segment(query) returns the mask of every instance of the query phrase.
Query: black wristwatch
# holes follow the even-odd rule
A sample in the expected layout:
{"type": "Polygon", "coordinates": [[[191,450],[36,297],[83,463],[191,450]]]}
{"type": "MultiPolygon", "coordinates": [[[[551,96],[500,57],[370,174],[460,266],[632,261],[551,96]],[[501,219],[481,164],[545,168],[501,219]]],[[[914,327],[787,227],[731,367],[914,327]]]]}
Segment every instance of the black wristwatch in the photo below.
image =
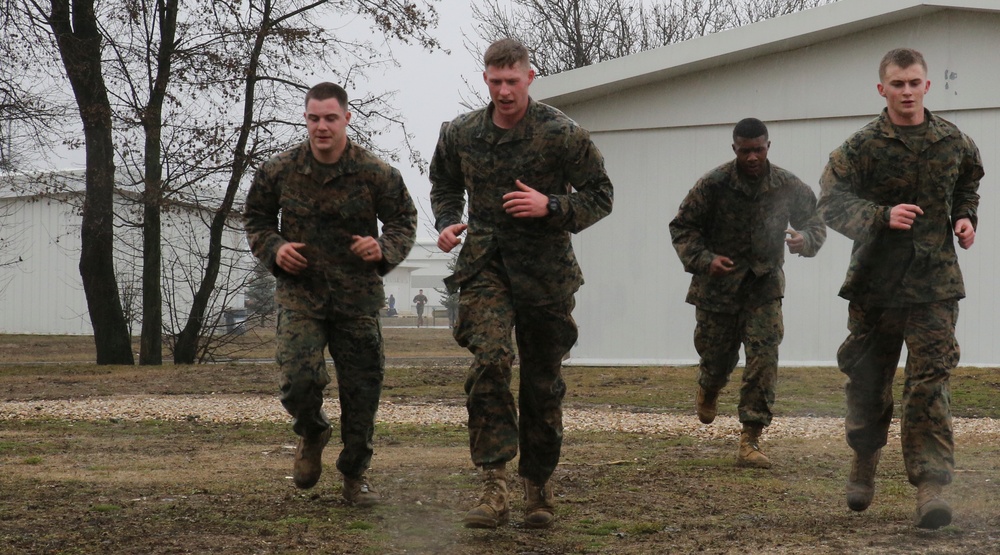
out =
{"type": "Polygon", "coordinates": [[[549,195],[548,198],[547,209],[548,207],[549,216],[556,216],[561,214],[561,206],[557,198],[553,195],[549,195]]]}

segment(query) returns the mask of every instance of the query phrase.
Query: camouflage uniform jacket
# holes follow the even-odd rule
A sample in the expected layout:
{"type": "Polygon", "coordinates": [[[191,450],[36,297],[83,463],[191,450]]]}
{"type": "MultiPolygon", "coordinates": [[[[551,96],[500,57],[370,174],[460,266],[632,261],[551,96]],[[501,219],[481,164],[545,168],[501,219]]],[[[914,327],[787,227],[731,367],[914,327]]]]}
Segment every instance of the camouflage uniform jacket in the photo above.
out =
{"type": "Polygon", "coordinates": [[[757,306],[783,296],[785,283],[783,268],[785,245],[785,231],[789,224],[803,235],[805,242],[801,256],[814,257],[826,239],[826,230],[816,211],[816,197],[813,191],[793,174],[773,164],[769,164],[768,173],[753,182],[738,172],[736,161],[733,160],[714,169],[701,178],[682,201],[676,216],[669,224],[672,241],[685,270],[693,274],[686,301],[705,310],[735,314],[742,308],[757,306]],[[714,277],[709,274],[710,264],[717,255],[726,256],[735,262],[735,269],[727,275],[714,277]]]}
{"type": "Polygon", "coordinates": [[[493,105],[463,115],[443,125],[430,168],[431,203],[438,231],[461,221],[467,193],[469,201],[467,234],[453,273],[445,282],[450,292],[457,291],[466,280],[476,275],[493,256],[500,256],[506,270],[516,302],[539,305],[569,297],[583,284],[583,277],[571,245],[571,235],[590,226],[611,212],[613,200],[613,187],[604,167],[603,157],[590,138],[589,133],[557,109],[530,100],[525,117],[512,129],[502,131],[492,123],[493,105]],[[543,218],[514,218],[503,210],[503,195],[516,190],[517,179],[539,192],[554,197],[560,205],[559,213],[543,218]]]}
{"type": "Polygon", "coordinates": [[[854,241],[850,265],[839,296],[869,306],[894,307],[965,297],[964,285],[956,254],[953,233],[954,221],[967,217],[977,226],[978,186],[984,172],[978,149],[972,140],[950,123],[925,111],[927,126],[921,151],[913,151],[884,109],[882,114],[857,132],[833,152],[821,178],[820,214],[828,225],[854,241]],[[889,230],[890,208],[901,203],[917,204],[924,212],[916,218],[911,230],[889,230]]]}
{"type": "Polygon", "coordinates": [[[281,306],[317,318],[325,318],[336,315],[371,315],[384,303],[382,276],[403,261],[412,247],[416,234],[417,212],[399,172],[362,147],[349,141],[339,161],[329,168],[326,183],[313,176],[316,166],[307,141],[270,159],[257,171],[246,200],[244,214],[246,231],[252,253],[277,277],[275,300],[281,306]],[[309,266],[297,276],[286,273],[275,262],[278,248],[286,242],[301,242],[307,246],[301,251],[309,266]],[[376,237],[384,258],[378,263],[365,262],[349,251],[353,235],[376,237]],[[382,235],[378,236],[378,219],[383,222],[382,235]]]}

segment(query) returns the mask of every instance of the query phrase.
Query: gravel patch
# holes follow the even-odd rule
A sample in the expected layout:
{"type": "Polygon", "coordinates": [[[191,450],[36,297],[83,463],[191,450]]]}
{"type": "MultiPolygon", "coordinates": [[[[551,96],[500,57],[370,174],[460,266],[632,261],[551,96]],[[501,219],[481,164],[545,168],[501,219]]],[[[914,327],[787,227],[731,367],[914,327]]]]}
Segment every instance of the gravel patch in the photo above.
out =
{"type": "MultiPolygon", "coordinates": [[[[49,418],[69,420],[121,420],[126,421],[155,420],[192,421],[216,423],[267,422],[288,422],[289,418],[275,397],[267,396],[241,395],[207,395],[173,396],[129,395],[78,399],[19,401],[0,402],[0,420],[15,420],[49,418]]],[[[629,411],[617,409],[586,409],[564,408],[564,426],[567,431],[614,431],[630,433],[696,437],[702,439],[720,439],[737,437],[740,427],[736,417],[719,416],[712,425],[702,425],[694,415],[684,415],[629,411]]],[[[399,404],[382,401],[377,417],[380,422],[424,425],[433,424],[464,426],[467,420],[465,406],[445,403],[399,404]]],[[[780,417],[775,419],[765,432],[768,439],[793,438],[843,438],[843,419],[820,417],[780,417]]],[[[1000,436],[1000,420],[988,418],[955,418],[954,423],[955,435],[1000,436]]],[[[327,399],[327,409],[333,416],[339,412],[339,404],[336,399],[327,399]]],[[[899,422],[896,418],[890,427],[890,439],[899,437],[899,422]]]]}

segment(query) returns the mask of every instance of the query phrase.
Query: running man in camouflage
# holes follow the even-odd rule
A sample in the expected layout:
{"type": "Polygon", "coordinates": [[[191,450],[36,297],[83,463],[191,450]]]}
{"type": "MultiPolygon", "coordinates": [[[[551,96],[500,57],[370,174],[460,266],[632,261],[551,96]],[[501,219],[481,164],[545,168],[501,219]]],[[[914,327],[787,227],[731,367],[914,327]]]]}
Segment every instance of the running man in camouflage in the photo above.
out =
{"type": "Polygon", "coordinates": [[[247,197],[244,214],[246,231],[253,254],[275,275],[278,310],[277,359],[282,371],[281,402],[293,419],[293,430],[300,438],[296,451],[293,478],[297,487],[310,488],[318,482],[322,469],[321,453],[332,434],[332,426],[322,408],[325,388],[331,380],[325,366],[324,349],[328,348],[335,365],[340,404],[340,433],[344,445],[336,464],[343,477],[343,496],[349,503],[367,507],[380,499],[365,476],[373,453],[373,434],[384,374],[383,342],[378,314],[384,299],[382,277],[406,258],[415,240],[417,213],[399,172],[348,138],[346,132],[350,118],[347,93],[338,85],[323,82],[308,90],[304,107],[309,140],[268,160],[257,172],[247,197]],[[378,231],[379,220],[383,223],[381,236],[378,231]]]}
{"type": "Polygon", "coordinates": [[[695,346],[700,358],[695,410],[705,425],[715,421],[718,397],[738,363],[741,343],[747,355],[737,412],[743,426],[737,457],[738,465],[769,469],[771,462],[758,446],[761,433],[771,422],[778,368],[778,350],[783,337],[782,300],[785,282],[783,267],[785,245],[791,253],[813,258],[826,240],[826,230],[816,211],[816,197],[813,191],[793,174],[767,161],[770,144],[767,126],[756,118],[746,118],[735,124],[732,148],[737,158],[710,171],[696,183],[681,204],[676,216],[669,225],[672,241],[686,271],[693,274],[686,301],[696,306],[695,346]]]}
{"type": "Polygon", "coordinates": [[[863,512],[873,501],[876,469],[893,414],[892,385],[904,342],[907,348],[901,422],[903,455],[909,482],[917,487],[916,526],[934,529],[951,523],[952,509],[941,497],[943,487],[951,482],[954,466],[954,447],[950,408],[949,375],[959,362],[960,351],[955,336],[959,300],[966,295],[954,243],[968,250],[976,238],[979,181],[985,174],[976,144],[953,124],[925,110],[923,99],[930,86],[925,58],[912,48],[889,51],[880,63],[878,91],[887,101],[882,113],[833,151],[821,179],[819,210],[827,225],[855,241],[850,263],[840,294],[849,303],[848,336],[837,352],[839,368],[847,375],[846,437],[854,453],[846,493],[848,508],[863,512]]]}
{"type": "Polygon", "coordinates": [[[495,528],[509,518],[506,464],[520,452],[518,471],[526,486],[525,526],[548,528],[555,518],[550,478],[560,457],[563,430],[561,404],[566,391],[560,363],[578,337],[573,316],[574,294],[583,282],[569,237],[605,217],[612,209],[613,189],[604,167],[603,158],[586,131],[556,109],[530,99],[527,89],[535,77],[526,47],[509,38],[493,44],[486,50],[484,78],[492,100],[487,107],[462,115],[442,127],[430,169],[432,207],[439,233],[438,246],[447,253],[459,245],[462,232],[468,233],[452,274],[445,282],[450,292],[460,291],[458,322],[453,331],[457,341],[475,356],[465,384],[472,462],[483,469],[483,494],[463,520],[467,527],[495,528]],[[510,387],[514,355],[511,334],[515,332],[520,362],[520,389],[516,405],[510,387]],[[468,194],[468,224],[461,221],[468,194]]]}

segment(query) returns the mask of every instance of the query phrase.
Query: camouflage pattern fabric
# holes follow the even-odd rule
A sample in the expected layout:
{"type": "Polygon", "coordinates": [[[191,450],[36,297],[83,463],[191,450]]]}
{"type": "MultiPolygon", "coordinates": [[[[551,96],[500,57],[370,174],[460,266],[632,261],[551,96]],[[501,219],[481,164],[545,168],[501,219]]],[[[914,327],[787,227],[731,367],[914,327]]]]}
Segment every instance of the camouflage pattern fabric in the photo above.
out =
{"type": "Polygon", "coordinates": [[[878,117],[853,135],[832,153],[821,179],[820,212],[829,226],[854,240],[851,262],[839,296],[850,300],[849,335],[838,352],[838,365],[849,378],[847,386],[848,412],[846,423],[848,442],[856,451],[867,452],[886,444],[886,431],[892,416],[891,384],[904,342],[908,349],[902,423],[903,456],[911,484],[928,477],[945,482],[950,481],[954,466],[949,387],[950,374],[959,362],[960,350],[954,334],[958,313],[957,300],[966,295],[954,245],[953,227],[956,220],[968,217],[977,226],[978,186],[984,172],[977,145],[952,124],[925,110],[925,136],[916,138],[892,124],[885,109],[878,117]],[[888,226],[891,208],[900,203],[917,204],[923,211],[910,230],[891,230],[888,226]]]}
{"type": "Polygon", "coordinates": [[[611,213],[614,190],[605,170],[603,158],[586,131],[556,109],[529,99],[526,115],[514,128],[505,131],[492,124],[493,104],[444,124],[430,165],[431,201],[438,231],[461,221],[468,196],[468,230],[453,273],[445,282],[449,292],[460,291],[458,320],[454,332],[457,341],[475,356],[466,383],[472,460],[477,465],[511,460],[520,449],[519,473],[524,477],[540,483],[546,482],[558,463],[562,439],[562,402],[565,392],[560,363],[576,340],[577,329],[571,315],[574,294],[584,281],[569,238],[611,213]],[[518,179],[533,189],[555,198],[561,210],[545,218],[514,218],[503,210],[503,195],[516,189],[518,179]],[[516,333],[520,362],[520,389],[516,408],[510,388],[513,361],[512,328],[516,333]]]}
{"type": "Polygon", "coordinates": [[[869,453],[885,445],[893,413],[892,385],[903,343],[907,346],[901,422],[903,457],[909,482],[915,485],[928,479],[950,484],[954,470],[954,444],[950,404],[949,372],[959,363],[960,349],[954,335],[958,314],[958,300],[952,299],[902,308],[866,307],[854,302],[849,305],[849,335],[838,351],[838,364],[848,378],[846,386],[847,414],[845,421],[847,442],[856,452],[869,453]]]}
{"type": "Polygon", "coordinates": [[[696,309],[696,325],[693,342],[700,357],[698,377],[698,384],[709,392],[717,392],[725,387],[739,360],[739,350],[742,343],[746,354],[746,363],[742,376],[738,409],[738,416],[741,423],[767,426],[771,424],[777,379],[779,346],[784,332],[780,298],[764,304],[742,310],[737,315],[696,309]]]}
{"type": "Polygon", "coordinates": [[[926,111],[927,130],[919,150],[913,150],[905,133],[890,122],[884,109],[881,115],[857,132],[831,154],[821,179],[821,194],[818,208],[827,225],[854,241],[850,265],[839,296],[867,307],[903,307],[913,304],[965,297],[963,277],[957,259],[953,234],[954,221],[969,217],[974,226],[978,224],[979,182],[984,174],[981,157],[975,143],[952,124],[926,111]],[[915,220],[911,230],[890,230],[888,226],[891,207],[902,203],[916,204],[925,212],[915,220]]]}
{"type": "Polygon", "coordinates": [[[561,404],[567,390],[561,374],[561,360],[577,340],[577,327],[571,315],[574,304],[573,298],[541,306],[516,304],[501,259],[494,257],[483,269],[463,285],[459,301],[459,318],[453,333],[458,343],[475,355],[466,380],[467,405],[471,459],[476,466],[511,461],[521,451],[518,467],[519,475],[539,483],[545,483],[554,471],[560,457],[563,432],[561,404]],[[520,387],[516,406],[510,387],[515,352],[511,341],[512,330],[517,339],[520,387]]]}
{"type": "Polygon", "coordinates": [[[399,172],[363,148],[349,141],[347,148],[338,162],[330,167],[314,162],[307,142],[269,159],[257,172],[247,196],[244,213],[246,232],[252,252],[277,278],[276,301],[279,305],[318,318],[342,315],[365,316],[378,311],[384,303],[383,276],[405,259],[415,240],[417,213],[399,172]],[[310,266],[298,276],[288,275],[275,264],[276,251],[286,242],[306,243],[302,252],[310,266]],[[384,259],[377,263],[365,262],[349,251],[353,235],[376,237],[384,259]],[[382,235],[378,233],[378,220],[383,222],[382,235]]]}
{"type": "Polygon", "coordinates": [[[816,197],[811,189],[791,173],[773,164],[762,178],[754,180],[737,172],[736,160],[732,160],[712,170],[699,180],[682,201],[677,214],[669,225],[673,245],[686,271],[693,274],[686,301],[705,310],[734,314],[746,307],[753,307],[783,296],[785,281],[783,270],[785,231],[789,224],[803,235],[805,242],[802,256],[814,257],[825,241],[826,230],[816,211],[816,197]],[[734,260],[735,269],[726,276],[709,276],[709,265],[718,254],[734,260]]]}
{"type": "Polygon", "coordinates": [[[279,307],[277,360],[282,370],[281,402],[293,419],[293,429],[299,436],[316,436],[331,425],[322,409],[324,389],[331,380],[325,368],[323,350],[327,346],[335,362],[341,406],[341,434],[344,447],[336,466],[347,476],[359,476],[368,466],[371,456],[375,414],[380,397],[384,370],[383,342],[377,312],[385,301],[381,277],[405,259],[415,240],[417,213],[399,172],[351,141],[336,164],[324,165],[313,160],[308,141],[267,161],[256,174],[247,197],[244,214],[247,235],[253,254],[277,277],[276,300],[279,307]],[[300,275],[289,275],[275,264],[277,250],[286,242],[302,242],[308,266],[300,275]],[[353,235],[376,237],[384,258],[378,263],[365,262],[349,251],[353,235]],[[383,221],[382,235],[378,234],[378,220],[383,221]]]}
{"type": "Polygon", "coordinates": [[[281,307],[278,314],[277,335],[277,361],[282,370],[280,387],[282,404],[293,419],[293,429],[299,436],[314,437],[331,425],[322,408],[324,389],[331,380],[325,367],[324,350],[328,346],[335,365],[339,400],[341,405],[340,424],[341,439],[344,446],[337,461],[337,468],[346,476],[359,476],[368,468],[373,452],[373,435],[384,375],[383,339],[378,315],[318,319],[281,307]]]}
{"type": "Polygon", "coordinates": [[[500,253],[510,281],[512,295],[524,304],[538,304],[567,298],[583,284],[583,277],[572,248],[570,234],[585,229],[610,213],[613,201],[613,188],[605,170],[603,157],[590,138],[589,133],[555,108],[531,100],[524,118],[511,130],[498,129],[492,122],[492,103],[486,108],[465,114],[443,125],[430,167],[431,192],[430,198],[437,231],[460,222],[468,195],[468,230],[453,273],[445,282],[450,292],[456,291],[485,266],[495,253],[500,253]],[[517,189],[514,181],[519,179],[533,189],[557,199],[561,214],[545,218],[514,218],[503,210],[503,195],[517,189]]]}

